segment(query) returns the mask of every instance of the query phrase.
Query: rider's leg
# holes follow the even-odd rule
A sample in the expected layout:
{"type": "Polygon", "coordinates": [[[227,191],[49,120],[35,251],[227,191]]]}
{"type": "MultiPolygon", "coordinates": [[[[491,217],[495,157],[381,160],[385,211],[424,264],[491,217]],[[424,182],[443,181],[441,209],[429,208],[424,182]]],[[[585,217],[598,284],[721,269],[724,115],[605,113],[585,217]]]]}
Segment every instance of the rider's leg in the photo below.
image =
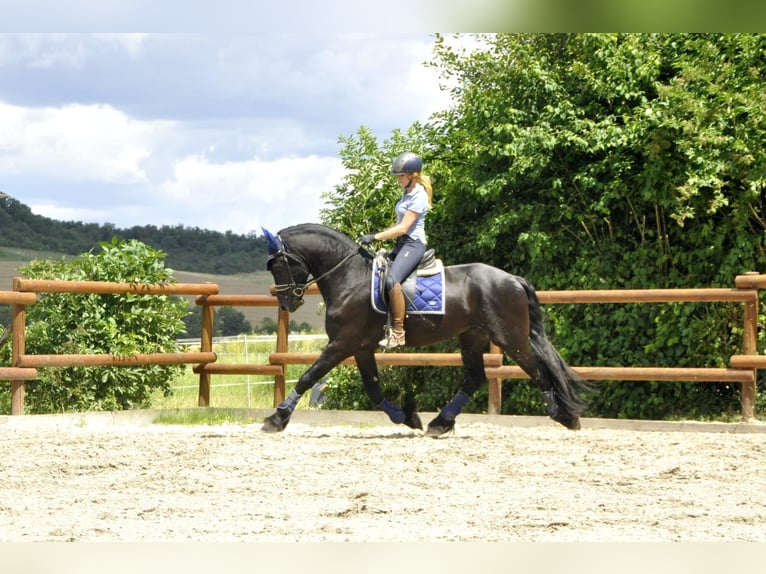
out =
{"type": "Polygon", "coordinates": [[[391,349],[405,344],[404,322],[406,311],[406,303],[401,284],[416,268],[426,250],[426,246],[418,240],[408,238],[397,243],[397,250],[386,280],[386,285],[389,298],[389,306],[391,314],[391,327],[387,337],[380,341],[379,345],[385,348],[391,349]]]}
{"type": "Polygon", "coordinates": [[[387,336],[379,342],[379,346],[389,349],[405,345],[404,321],[405,317],[406,305],[405,300],[400,283],[396,283],[388,292],[391,315],[391,329],[387,336]]]}

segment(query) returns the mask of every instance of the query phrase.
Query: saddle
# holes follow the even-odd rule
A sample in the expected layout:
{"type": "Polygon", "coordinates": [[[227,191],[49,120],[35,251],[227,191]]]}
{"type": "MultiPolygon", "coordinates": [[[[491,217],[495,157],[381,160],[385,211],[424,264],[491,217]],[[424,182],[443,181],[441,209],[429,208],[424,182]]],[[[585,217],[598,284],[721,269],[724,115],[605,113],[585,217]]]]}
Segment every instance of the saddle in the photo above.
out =
{"type": "MultiPolygon", "coordinates": [[[[406,302],[406,312],[414,314],[443,314],[445,296],[444,266],[441,259],[435,258],[435,249],[427,249],[416,269],[401,283],[406,302]]],[[[373,308],[378,312],[384,314],[388,312],[388,300],[386,288],[386,280],[391,263],[387,250],[381,250],[376,253],[373,264],[371,295],[373,308]]]]}

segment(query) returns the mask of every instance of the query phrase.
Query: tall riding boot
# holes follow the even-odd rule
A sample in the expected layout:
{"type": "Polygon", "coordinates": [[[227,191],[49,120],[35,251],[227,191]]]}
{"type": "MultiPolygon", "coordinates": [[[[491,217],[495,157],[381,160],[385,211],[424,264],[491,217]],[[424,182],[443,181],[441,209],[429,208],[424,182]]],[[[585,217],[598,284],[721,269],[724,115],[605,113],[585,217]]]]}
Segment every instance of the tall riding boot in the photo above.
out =
{"type": "Polygon", "coordinates": [[[379,345],[387,349],[391,349],[405,344],[404,322],[406,305],[404,295],[402,291],[401,284],[397,284],[388,292],[391,317],[391,328],[388,329],[387,336],[379,342],[379,345]]]}

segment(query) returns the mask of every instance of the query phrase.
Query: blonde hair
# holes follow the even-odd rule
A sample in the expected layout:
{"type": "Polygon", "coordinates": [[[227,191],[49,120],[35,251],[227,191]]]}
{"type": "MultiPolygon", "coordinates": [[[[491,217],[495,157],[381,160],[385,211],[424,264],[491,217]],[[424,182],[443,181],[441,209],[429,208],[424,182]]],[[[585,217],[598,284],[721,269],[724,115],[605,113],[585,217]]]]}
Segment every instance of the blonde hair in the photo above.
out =
{"type": "Polygon", "coordinates": [[[425,189],[427,193],[429,202],[429,207],[432,207],[432,199],[433,195],[431,178],[427,175],[418,172],[411,174],[415,184],[420,183],[425,189]]]}

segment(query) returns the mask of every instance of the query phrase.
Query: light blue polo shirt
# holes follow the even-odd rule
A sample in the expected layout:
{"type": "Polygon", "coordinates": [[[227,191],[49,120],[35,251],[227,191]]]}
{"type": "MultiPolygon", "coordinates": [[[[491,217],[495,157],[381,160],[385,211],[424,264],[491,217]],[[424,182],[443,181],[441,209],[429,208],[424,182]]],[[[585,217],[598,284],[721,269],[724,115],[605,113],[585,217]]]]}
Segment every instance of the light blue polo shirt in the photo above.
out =
{"type": "Polygon", "coordinates": [[[427,192],[422,184],[417,184],[409,194],[405,187],[402,198],[396,204],[395,209],[397,216],[397,224],[402,221],[407,211],[412,211],[418,213],[418,217],[407,233],[411,238],[416,239],[427,245],[425,226],[425,217],[429,207],[429,201],[427,192]]]}

